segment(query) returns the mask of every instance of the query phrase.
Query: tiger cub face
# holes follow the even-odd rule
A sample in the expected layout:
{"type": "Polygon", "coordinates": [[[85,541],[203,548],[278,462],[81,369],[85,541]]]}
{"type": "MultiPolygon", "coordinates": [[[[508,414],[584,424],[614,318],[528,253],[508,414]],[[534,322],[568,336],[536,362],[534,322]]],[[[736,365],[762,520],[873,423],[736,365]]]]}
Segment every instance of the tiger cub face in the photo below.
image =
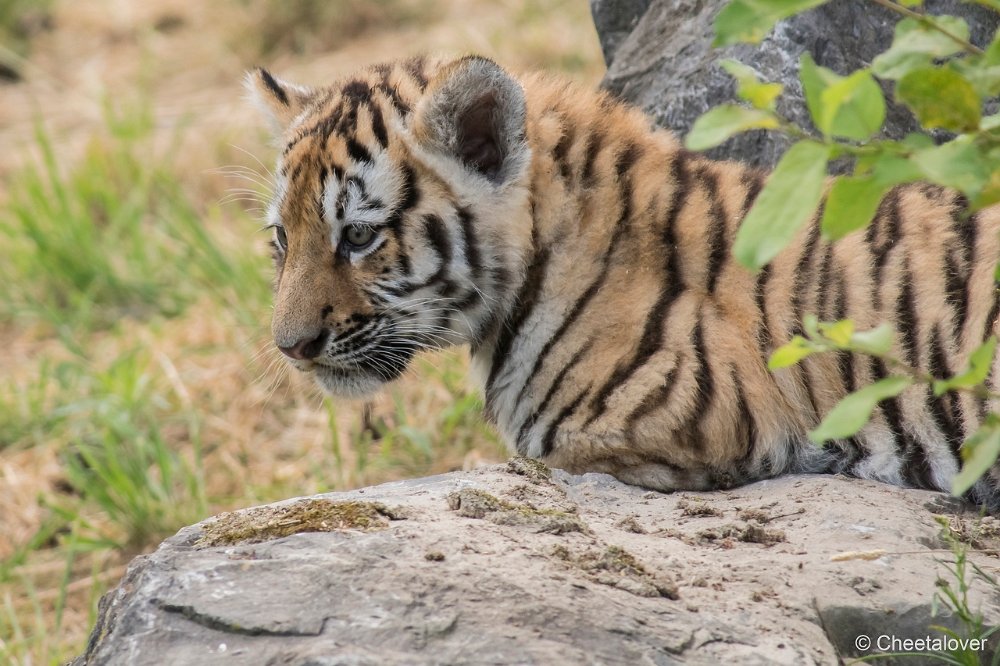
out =
{"type": "Polygon", "coordinates": [[[248,89],[274,126],[281,149],[267,221],[274,230],[273,248],[277,275],[272,326],[274,342],[295,368],[312,373],[323,388],[336,395],[363,396],[399,376],[420,349],[482,340],[511,296],[510,278],[524,261],[531,225],[526,182],[530,155],[525,136],[525,97],[520,85],[492,61],[472,57],[450,62],[416,59],[371,68],[327,88],[311,89],[281,81],[262,69],[247,74],[248,89]]]}

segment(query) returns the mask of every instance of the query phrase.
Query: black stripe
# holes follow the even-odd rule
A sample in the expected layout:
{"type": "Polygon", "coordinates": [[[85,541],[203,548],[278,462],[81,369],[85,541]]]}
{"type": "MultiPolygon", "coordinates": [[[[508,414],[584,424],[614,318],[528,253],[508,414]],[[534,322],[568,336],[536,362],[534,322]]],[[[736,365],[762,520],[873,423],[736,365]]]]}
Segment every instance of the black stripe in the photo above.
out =
{"type": "Polygon", "coordinates": [[[697,365],[694,371],[694,385],[697,392],[694,404],[686,419],[688,424],[695,425],[701,421],[713,401],[715,389],[715,385],[708,359],[707,351],[705,347],[703,333],[703,320],[700,313],[692,337],[692,344],[694,352],[694,358],[697,365]]]}
{"type": "Polygon", "coordinates": [[[544,415],[550,401],[561,386],[567,374],[583,357],[590,350],[595,340],[591,338],[579,349],[575,353],[568,363],[559,371],[547,390],[541,402],[530,413],[518,431],[516,442],[518,452],[524,454],[527,450],[527,443],[524,439],[532,427],[537,423],[539,418],[544,415]]]}
{"type": "MultiPolygon", "coordinates": [[[[887,424],[892,432],[902,463],[904,479],[913,487],[925,489],[938,489],[932,480],[931,467],[922,445],[906,432],[904,427],[899,397],[891,397],[879,403],[879,408],[885,416],[887,424]]],[[[882,359],[870,356],[873,375],[873,381],[878,381],[889,376],[885,363],[882,359]]]]}
{"type": "MultiPolygon", "coordinates": [[[[965,210],[964,206],[961,213],[953,212],[964,260],[965,265],[964,272],[964,297],[962,302],[964,306],[961,317],[955,322],[954,337],[956,343],[960,341],[969,315],[968,308],[973,288],[972,277],[975,265],[977,250],[977,240],[979,228],[979,218],[978,213],[967,218],[963,215],[965,210]]],[[[958,195],[958,202],[968,206],[967,202],[963,195],[958,195]]]]}
{"type": "Polygon", "coordinates": [[[392,68],[388,67],[378,68],[375,70],[380,76],[380,81],[373,87],[387,97],[399,116],[405,116],[409,114],[411,110],[409,105],[399,94],[397,87],[391,84],[392,68]]]}
{"type": "Polygon", "coordinates": [[[959,341],[961,337],[962,324],[966,321],[968,305],[967,279],[971,271],[972,266],[962,267],[957,265],[952,252],[946,252],[944,260],[945,296],[954,313],[952,324],[954,340],[959,341]]]}
{"type": "Polygon", "coordinates": [[[736,431],[745,438],[741,458],[740,466],[744,472],[750,472],[759,437],[759,431],[757,423],[750,409],[744,386],[734,366],[730,371],[731,378],[736,388],[738,422],[736,431]]]}
{"type": "Polygon", "coordinates": [[[979,220],[978,213],[968,216],[968,200],[961,194],[957,194],[951,212],[956,234],[959,238],[965,264],[971,269],[974,258],[978,232],[978,224],[979,220]]]}
{"type": "Polygon", "coordinates": [[[563,133],[553,150],[553,160],[558,165],[561,177],[565,181],[569,181],[571,173],[571,169],[570,164],[567,158],[569,150],[571,149],[575,137],[573,124],[564,122],[563,127],[563,133]]]}
{"type": "MultiPolygon", "coordinates": [[[[500,331],[491,360],[491,365],[485,388],[486,413],[493,413],[492,406],[495,398],[493,390],[495,381],[506,366],[512,345],[520,334],[522,328],[533,312],[537,304],[543,288],[550,255],[550,249],[546,247],[537,251],[516,297],[513,316],[501,326],[500,331]]],[[[533,245],[537,247],[537,238],[533,245]]]]}
{"type": "Polygon", "coordinates": [[[347,149],[350,156],[354,161],[361,162],[372,162],[372,157],[368,150],[359,142],[355,138],[351,137],[347,139],[347,149]]]}
{"type": "Polygon", "coordinates": [[[742,182],[747,188],[743,204],[741,208],[740,217],[741,222],[755,202],[757,197],[762,189],[765,181],[765,176],[759,172],[748,170],[742,175],[742,182]]]}
{"type": "MultiPolygon", "coordinates": [[[[839,351],[835,353],[841,379],[846,393],[850,393],[856,390],[856,384],[854,366],[854,354],[844,351],[839,351]]],[[[846,277],[842,270],[837,272],[837,289],[833,309],[833,318],[837,321],[847,318],[847,294],[846,277]]]]}
{"type": "Polygon", "coordinates": [[[640,146],[633,142],[629,142],[625,147],[618,155],[616,159],[614,168],[617,179],[620,183],[635,164],[642,156],[643,150],[640,146]]]}
{"type": "Polygon", "coordinates": [[[756,332],[756,337],[762,356],[766,359],[770,354],[773,343],[766,306],[766,289],[772,274],[771,263],[764,266],[758,274],[754,288],[754,297],[760,316],[756,332]]]}
{"type": "Polygon", "coordinates": [[[593,178],[595,162],[602,146],[604,138],[603,134],[598,131],[594,131],[588,137],[586,146],[584,162],[581,174],[581,180],[584,187],[589,187],[593,178]]]}
{"type": "Polygon", "coordinates": [[[904,257],[903,262],[900,290],[896,302],[896,318],[899,325],[900,341],[904,362],[911,365],[919,365],[919,353],[917,337],[918,333],[918,325],[915,298],[909,266],[909,259],[904,257]]]}
{"type": "Polygon", "coordinates": [[[421,195],[416,178],[416,174],[412,167],[408,165],[404,165],[402,169],[404,181],[399,195],[401,200],[396,206],[387,216],[386,225],[392,228],[399,227],[402,223],[404,214],[417,206],[420,200],[421,195]]]}
{"type": "Polygon", "coordinates": [[[718,279],[728,256],[726,241],[727,220],[724,208],[718,192],[718,177],[709,171],[707,167],[702,167],[697,172],[698,181],[705,187],[707,198],[709,202],[708,254],[707,277],[707,290],[710,294],[714,294],[718,279]]]}
{"type": "MultiPolygon", "coordinates": [[[[438,255],[440,263],[434,273],[421,282],[405,284],[401,289],[399,295],[406,293],[412,293],[439,283],[443,286],[438,295],[444,298],[449,298],[458,291],[458,286],[450,280],[449,269],[452,258],[453,251],[451,242],[443,222],[437,215],[430,214],[423,217],[423,227],[424,233],[432,250],[438,255]]],[[[443,320],[448,321],[451,317],[445,316],[443,320]]]]}
{"type": "MultiPolygon", "coordinates": [[[[928,408],[941,432],[945,437],[956,459],[960,462],[961,458],[959,451],[961,445],[965,438],[964,426],[960,401],[956,392],[951,392],[946,396],[934,397],[930,391],[927,393],[928,408]]],[[[948,362],[939,327],[935,326],[932,331],[929,342],[929,359],[928,370],[932,376],[941,379],[950,377],[952,373],[948,362]]]]}
{"type": "Polygon", "coordinates": [[[816,313],[818,317],[825,320],[831,316],[827,309],[830,294],[833,290],[829,288],[830,274],[833,262],[833,243],[827,243],[820,269],[819,280],[819,301],[816,308],[816,313]]]}
{"type": "Polygon", "coordinates": [[[812,382],[811,374],[809,368],[811,364],[811,359],[805,359],[796,366],[797,374],[802,386],[805,390],[807,399],[814,415],[815,421],[818,425],[821,419],[821,415],[812,382]]]}
{"type": "Polygon", "coordinates": [[[683,291],[681,271],[674,230],[678,219],[688,198],[691,180],[684,163],[686,157],[678,152],[671,163],[670,172],[675,188],[665,219],[662,233],[663,255],[663,280],[657,300],[647,314],[642,334],[635,352],[629,362],[618,364],[611,376],[596,393],[590,404],[592,412],[584,427],[588,426],[605,412],[607,400],[614,391],[623,384],[662,347],[665,324],[671,306],[683,291]]]}
{"type": "Polygon", "coordinates": [[[407,72],[412,76],[420,90],[423,91],[428,86],[428,80],[424,72],[425,60],[423,56],[416,56],[405,60],[404,65],[407,72]]]}
{"type": "MultiPolygon", "coordinates": [[[[1000,313],[1000,289],[994,287],[993,292],[994,303],[991,309],[987,316],[982,334],[979,339],[984,342],[993,332],[994,325],[1000,313]]],[[[987,400],[979,400],[978,402],[980,423],[985,420],[989,412],[987,400]]],[[[994,365],[991,361],[989,372],[984,383],[987,388],[991,390],[995,390],[994,379],[994,365]]]]}
{"type": "Polygon", "coordinates": [[[474,288],[469,290],[466,294],[454,302],[454,306],[461,311],[464,312],[469,308],[476,304],[482,297],[481,292],[477,289],[474,288]]]}
{"type": "Polygon", "coordinates": [[[890,252],[900,237],[900,189],[897,187],[892,189],[880,203],[874,219],[867,231],[865,237],[866,241],[870,247],[874,260],[872,281],[873,285],[873,301],[876,312],[880,311],[882,306],[881,296],[882,274],[890,252]]]}
{"type": "Polygon", "coordinates": [[[657,386],[646,395],[643,399],[625,418],[625,430],[631,438],[636,423],[657,408],[667,403],[675,386],[682,359],[678,357],[675,364],[663,379],[663,383],[657,386]]]}
{"type": "Polygon", "coordinates": [[[260,67],[258,70],[261,79],[267,88],[282,105],[289,106],[289,100],[285,90],[277,82],[268,71],[260,67]]]}
{"type": "Polygon", "coordinates": [[[452,257],[452,248],[450,240],[441,218],[432,214],[424,216],[424,230],[429,243],[440,259],[440,264],[437,270],[428,279],[425,284],[429,285],[442,279],[447,273],[452,257]]]}
{"type": "Polygon", "coordinates": [[[366,104],[371,100],[372,89],[370,85],[360,80],[355,79],[344,85],[341,89],[342,96],[356,105],[361,104],[366,104]]]}
{"type": "Polygon", "coordinates": [[[795,331],[799,331],[801,327],[801,322],[803,315],[803,295],[808,287],[810,293],[814,292],[810,280],[812,270],[812,264],[815,252],[815,248],[819,239],[819,225],[811,222],[805,244],[795,269],[793,292],[791,296],[792,322],[795,331]]]}
{"type": "Polygon", "coordinates": [[[463,207],[457,210],[463,237],[466,261],[469,265],[471,272],[473,281],[476,282],[480,278],[483,266],[475,228],[475,219],[470,211],[467,208],[463,207]]]}
{"type": "Polygon", "coordinates": [[[389,100],[398,115],[405,117],[410,113],[411,108],[407,102],[400,96],[396,87],[388,83],[388,75],[386,75],[383,80],[377,85],[377,89],[389,100]]]}
{"type": "Polygon", "coordinates": [[[552,451],[556,432],[562,424],[576,409],[586,396],[590,389],[590,385],[578,394],[576,398],[562,409],[554,420],[549,426],[542,440],[542,457],[548,456],[552,451]]]}
{"type": "Polygon", "coordinates": [[[968,315],[972,288],[970,280],[974,266],[976,250],[976,239],[979,230],[978,215],[968,216],[969,201],[961,194],[956,194],[951,203],[952,230],[959,245],[945,255],[945,287],[948,301],[955,311],[952,333],[956,342],[960,342],[968,315]],[[953,252],[961,252],[961,265],[955,261],[953,252]]]}
{"type": "Polygon", "coordinates": [[[994,301],[990,311],[987,316],[984,327],[984,331],[980,337],[980,341],[985,341],[989,336],[993,334],[993,329],[997,319],[1000,314],[1000,289],[994,287],[993,292],[994,301]]]}
{"type": "Polygon", "coordinates": [[[416,173],[412,167],[408,165],[404,165],[403,170],[404,182],[402,192],[402,200],[399,207],[402,212],[406,212],[416,207],[420,200],[420,191],[417,185],[416,173]]]}
{"type": "Polygon", "coordinates": [[[332,131],[343,137],[350,136],[354,134],[357,124],[357,113],[359,105],[359,101],[348,98],[344,98],[340,103],[343,109],[338,121],[332,131]]]}
{"type": "Polygon", "coordinates": [[[368,108],[370,114],[373,133],[381,148],[386,149],[388,146],[388,135],[381,109],[377,104],[370,104],[368,108]]]}

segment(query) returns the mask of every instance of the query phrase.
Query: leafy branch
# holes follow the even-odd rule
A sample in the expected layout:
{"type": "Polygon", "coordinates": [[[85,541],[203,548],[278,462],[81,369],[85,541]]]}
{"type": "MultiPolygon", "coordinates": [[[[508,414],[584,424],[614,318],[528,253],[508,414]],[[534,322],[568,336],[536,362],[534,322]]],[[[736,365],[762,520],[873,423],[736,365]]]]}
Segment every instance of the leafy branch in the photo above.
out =
{"type": "MultiPolygon", "coordinates": [[[[903,5],[887,0],[871,0],[904,16],[896,25],[892,45],[868,66],[845,77],[819,65],[806,53],[800,60],[800,80],[815,133],[797,126],[776,112],[777,100],[783,92],[782,84],[762,82],[753,68],[732,59],[721,64],[737,81],[737,94],[744,104],[725,104],[712,109],[697,120],[685,140],[688,149],[702,150],[716,146],[735,134],[754,129],[779,130],[797,141],[779,163],[741,227],[733,249],[738,261],[756,271],[775,257],[813,216],[825,196],[821,229],[825,238],[835,240],[869,225],[886,193],[895,186],[916,181],[932,182],[964,193],[974,210],[1000,201],[1000,114],[983,116],[983,103],[1000,94],[1000,36],[995,36],[985,51],[969,42],[970,28],[960,16],[932,16],[910,9],[921,5],[920,0],[904,0],[903,5]],[[886,102],[877,79],[895,81],[895,100],[909,107],[924,128],[955,132],[957,138],[940,146],[927,134],[912,134],[900,141],[874,139],[886,118],[886,102]],[[831,160],[846,156],[854,160],[853,174],[827,178],[826,167],[831,160]]],[[[716,45],[761,41],[777,20],[823,4],[826,0],[734,0],[721,11],[716,20],[716,45]]],[[[1000,6],[1000,0],[978,0],[986,6],[1000,6]]]]}

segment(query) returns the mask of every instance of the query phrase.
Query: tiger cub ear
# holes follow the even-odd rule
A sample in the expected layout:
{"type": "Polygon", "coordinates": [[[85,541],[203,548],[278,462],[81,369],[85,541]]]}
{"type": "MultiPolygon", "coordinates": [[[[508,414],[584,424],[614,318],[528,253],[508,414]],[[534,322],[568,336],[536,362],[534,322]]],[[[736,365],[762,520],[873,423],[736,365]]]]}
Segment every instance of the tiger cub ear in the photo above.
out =
{"type": "Polygon", "coordinates": [[[285,130],[292,122],[315,97],[315,90],[284,81],[273,76],[267,70],[258,67],[245,75],[245,86],[250,94],[252,100],[268,121],[274,131],[279,133],[285,130]]]}
{"type": "Polygon", "coordinates": [[[519,173],[528,155],[526,139],[526,108],[524,90],[518,82],[493,61],[480,57],[466,57],[443,69],[431,82],[415,113],[413,132],[418,141],[431,149],[456,159],[468,169],[498,185],[506,183],[519,173]]]}

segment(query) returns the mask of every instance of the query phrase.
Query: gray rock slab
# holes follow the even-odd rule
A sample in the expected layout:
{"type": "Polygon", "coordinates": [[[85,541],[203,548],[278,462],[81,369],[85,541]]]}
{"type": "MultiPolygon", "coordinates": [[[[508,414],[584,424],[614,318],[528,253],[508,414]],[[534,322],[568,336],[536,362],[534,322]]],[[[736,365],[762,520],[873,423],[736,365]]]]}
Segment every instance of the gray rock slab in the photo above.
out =
{"type": "MultiPolygon", "coordinates": [[[[591,0],[592,12],[609,68],[601,86],[647,111],[659,125],[685,135],[696,118],[713,106],[736,99],[734,80],[718,65],[721,60],[731,57],[755,68],[764,80],[783,83],[786,92],[778,103],[778,111],[801,127],[812,128],[798,79],[798,58],[808,51],[818,63],[843,75],[870,64],[873,58],[890,46],[898,15],[871,2],[836,0],[782,22],[757,46],[740,44],[719,49],[712,48],[714,18],[727,0],[658,0],[615,3],[604,0],[591,0]]],[[[772,167],[791,143],[775,132],[747,132],[708,152],[712,157],[735,159],[757,166],[772,167]]],[[[1000,24],[1000,14],[959,0],[929,0],[924,4],[929,12],[954,14],[965,18],[970,25],[974,44],[987,45],[1000,24]]],[[[906,107],[891,103],[881,136],[898,139],[920,128],[906,107]]]]}
{"type": "MultiPolygon", "coordinates": [[[[661,494],[625,485],[604,474],[569,475],[556,470],[550,479],[525,477],[506,465],[317,496],[336,502],[377,501],[407,516],[380,529],[301,533],[260,543],[201,548],[197,543],[212,520],[188,527],[132,563],[119,586],[104,598],[90,644],[74,665],[246,664],[331,665],[406,664],[832,664],[851,652],[855,635],[863,630],[927,636],[927,625],[951,619],[929,617],[937,576],[945,574],[935,512],[957,510],[938,494],[831,476],[788,476],[724,492],[661,494]],[[504,508],[472,519],[457,509],[456,496],[487,497],[504,508]],[[834,553],[880,549],[888,553],[875,560],[830,561],[834,553]],[[579,530],[549,531],[552,516],[574,515],[579,530]],[[661,596],[650,580],[676,587],[676,595],[661,596]]],[[[994,591],[975,585],[971,600],[991,618],[1000,617],[994,591]]],[[[997,559],[973,553],[973,561],[995,569],[997,559]]]]}

